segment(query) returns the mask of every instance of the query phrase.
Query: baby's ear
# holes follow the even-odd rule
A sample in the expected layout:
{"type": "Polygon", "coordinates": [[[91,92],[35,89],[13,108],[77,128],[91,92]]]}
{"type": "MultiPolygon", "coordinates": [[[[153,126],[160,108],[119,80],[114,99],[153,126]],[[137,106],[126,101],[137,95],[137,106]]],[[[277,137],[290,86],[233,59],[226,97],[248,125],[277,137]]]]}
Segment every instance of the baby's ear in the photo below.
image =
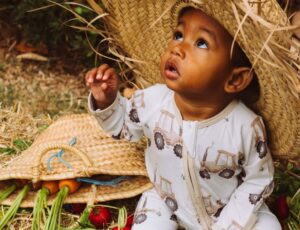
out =
{"type": "Polygon", "coordinates": [[[251,82],[253,78],[253,71],[251,71],[251,68],[245,67],[237,67],[233,69],[231,74],[227,80],[224,86],[224,88],[225,92],[230,93],[238,93],[242,91],[247,88],[247,87],[251,82]]]}

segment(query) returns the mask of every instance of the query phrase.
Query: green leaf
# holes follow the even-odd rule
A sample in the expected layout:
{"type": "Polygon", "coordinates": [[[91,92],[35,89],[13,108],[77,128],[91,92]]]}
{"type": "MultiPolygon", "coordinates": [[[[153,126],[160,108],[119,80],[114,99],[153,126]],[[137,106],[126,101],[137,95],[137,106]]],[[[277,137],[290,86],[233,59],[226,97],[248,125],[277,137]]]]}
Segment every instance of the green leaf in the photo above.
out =
{"type": "Polygon", "coordinates": [[[76,13],[81,14],[83,13],[83,11],[82,7],[76,7],[75,10],[76,13]]]}
{"type": "Polygon", "coordinates": [[[89,51],[88,53],[87,51],[86,57],[90,57],[95,53],[93,51],[89,51]]]}
{"type": "Polygon", "coordinates": [[[289,162],[287,165],[287,170],[289,170],[289,171],[293,169],[294,167],[294,165],[293,164],[289,162]]]}
{"type": "Polygon", "coordinates": [[[80,226],[85,228],[89,228],[94,226],[91,223],[89,219],[89,215],[92,209],[90,206],[87,206],[84,210],[78,221],[80,226]]]}
{"type": "Polygon", "coordinates": [[[13,141],[13,145],[19,150],[22,151],[27,149],[31,144],[30,142],[20,139],[16,139],[13,141]]]}
{"type": "Polygon", "coordinates": [[[40,125],[42,126],[38,127],[38,131],[41,132],[47,129],[49,126],[48,124],[43,124],[45,125],[40,125]]]}
{"type": "Polygon", "coordinates": [[[0,148],[0,153],[11,155],[9,154],[15,154],[17,152],[16,149],[9,147],[5,147],[7,148],[0,148]]]}

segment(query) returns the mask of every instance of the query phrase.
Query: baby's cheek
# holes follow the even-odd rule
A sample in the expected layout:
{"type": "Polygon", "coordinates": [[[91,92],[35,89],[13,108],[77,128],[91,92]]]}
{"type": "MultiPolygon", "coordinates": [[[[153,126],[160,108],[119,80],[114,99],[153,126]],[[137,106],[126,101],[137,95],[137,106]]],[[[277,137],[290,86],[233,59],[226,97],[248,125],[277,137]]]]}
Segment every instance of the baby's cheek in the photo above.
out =
{"type": "Polygon", "coordinates": [[[163,72],[166,61],[166,53],[163,53],[160,58],[160,72],[162,73],[163,72]]]}

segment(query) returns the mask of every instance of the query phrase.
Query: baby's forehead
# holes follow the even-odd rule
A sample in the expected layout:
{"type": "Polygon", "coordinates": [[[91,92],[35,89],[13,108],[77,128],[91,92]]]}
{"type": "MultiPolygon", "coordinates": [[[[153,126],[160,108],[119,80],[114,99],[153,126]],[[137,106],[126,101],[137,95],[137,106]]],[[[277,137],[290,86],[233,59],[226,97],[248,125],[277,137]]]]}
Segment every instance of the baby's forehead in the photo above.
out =
{"type": "Polygon", "coordinates": [[[177,26],[188,27],[194,27],[199,28],[199,29],[208,31],[216,37],[219,37],[219,39],[228,41],[232,42],[233,38],[232,37],[229,33],[217,20],[201,11],[201,10],[190,7],[186,7],[188,8],[183,8],[180,12],[177,21],[177,26]]]}

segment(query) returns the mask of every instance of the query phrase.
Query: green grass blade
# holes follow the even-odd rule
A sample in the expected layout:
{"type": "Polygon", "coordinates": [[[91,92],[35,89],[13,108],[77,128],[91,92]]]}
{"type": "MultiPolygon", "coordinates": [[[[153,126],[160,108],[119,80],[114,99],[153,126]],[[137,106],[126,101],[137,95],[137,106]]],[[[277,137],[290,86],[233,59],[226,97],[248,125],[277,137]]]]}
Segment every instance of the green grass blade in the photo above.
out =
{"type": "Polygon", "coordinates": [[[29,190],[29,185],[25,185],[16,198],[13,202],[8,210],[1,219],[0,222],[0,229],[3,229],[8,222],[14,217],[18,210],[21,203],[23,199],[26,195],[29,190]]]}
{"type": "Polygon", "coordinates": [[[55,230],[59,229],[60,221],[60,216],[63,204],[64,201],[68,194],[69,190],[69,188],[68,187],[65,187],[61,188],[56,197],[53,203],[48,217],[45,224],[44,229],[45,230],[55,230]]]}
{"type": "Polygon", "coordinates": [[[49,193],[49,191],[47,188],[43,188],[41,189],[40,189],[37,195],[35,202],[33,211],[32,230],[40,230],[41,228],[41,216],[45,214],[44,209],[48,208],[47,207],[47,197],[49,193]]]}
{"type": "Polygon", "coordinates": [[[2,191],[0,193],[0,203],[13,193],[16,189],[17,187],[14,183],[13,185],[9,186],[2,191]]]}

